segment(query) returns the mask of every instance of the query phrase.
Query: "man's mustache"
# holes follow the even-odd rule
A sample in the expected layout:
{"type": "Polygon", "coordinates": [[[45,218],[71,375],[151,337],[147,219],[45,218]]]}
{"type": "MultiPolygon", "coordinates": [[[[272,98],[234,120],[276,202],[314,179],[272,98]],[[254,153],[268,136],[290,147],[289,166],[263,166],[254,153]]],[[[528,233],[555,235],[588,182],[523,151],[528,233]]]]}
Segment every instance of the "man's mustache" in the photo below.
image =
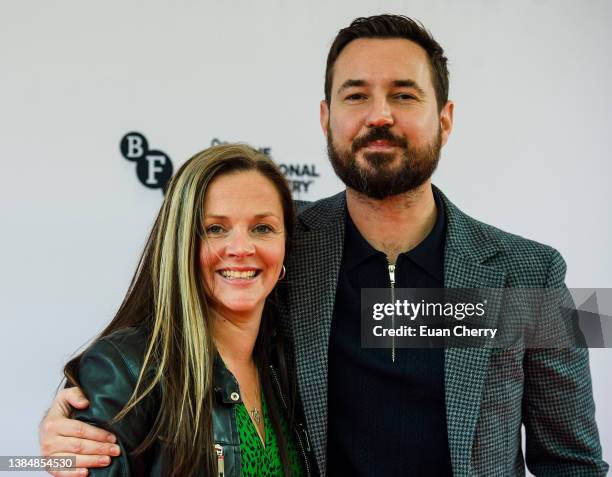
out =
{"type": "Polygon", "coordinates": [[[393,134],[388,127],[373,127],[363,136],[355,139],[352,144],[352,152],[355,153],[360,149],[367,146],[371,142],[379,140],[385,140],[392,146],[407,148],[408,144],[406,139],[402,137],[398,137],[393,134]]]}

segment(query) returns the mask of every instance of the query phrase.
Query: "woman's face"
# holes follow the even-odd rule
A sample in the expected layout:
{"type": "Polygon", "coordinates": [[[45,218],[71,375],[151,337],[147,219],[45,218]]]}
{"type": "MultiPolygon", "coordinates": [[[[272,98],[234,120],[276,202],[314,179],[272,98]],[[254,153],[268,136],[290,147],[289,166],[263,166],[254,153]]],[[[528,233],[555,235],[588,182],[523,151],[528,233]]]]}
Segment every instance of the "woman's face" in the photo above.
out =
{"type": "Polygon", "coordinates": [[[244,171],[219,176],[210,183],[204,198],[204,228],[207,236],[201,242],[199,258],[205,289],[212,302],[212,308],[222,316],[226,317],[242,315],[246,316],[262,312],[265,299],[274,287],[281,273],[285,251],[285,234],[283,209],[280,196],[272,182],[256,171],[244,171]]]}

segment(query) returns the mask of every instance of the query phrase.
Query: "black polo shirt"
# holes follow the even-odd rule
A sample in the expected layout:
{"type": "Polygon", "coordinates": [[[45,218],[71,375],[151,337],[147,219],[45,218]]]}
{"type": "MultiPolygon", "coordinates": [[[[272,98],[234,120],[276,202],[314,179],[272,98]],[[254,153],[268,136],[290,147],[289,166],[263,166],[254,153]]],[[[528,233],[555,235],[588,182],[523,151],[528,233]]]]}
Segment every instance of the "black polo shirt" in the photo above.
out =
{"type": "MultiPolygon", "coordinates": [[[[328,473],[332,476],[386,476],[413,475],[452,476],[447,432],[444,385],[444,349],[396,349],[393,363],[390,349],[365,349],[360,346],[360,288],[383,288],[391,286],[386,256],[372,247],[359,232],[347,212],[345,240],[329,343],[328,396],[328,473]]],[[[395,286],[410,288],[443,288],[444,247],[446,230],[443,203],[434,193],[437,210],[437,219],[431,232],[417,247],[398,256],[395,272],[395,286]]]]}

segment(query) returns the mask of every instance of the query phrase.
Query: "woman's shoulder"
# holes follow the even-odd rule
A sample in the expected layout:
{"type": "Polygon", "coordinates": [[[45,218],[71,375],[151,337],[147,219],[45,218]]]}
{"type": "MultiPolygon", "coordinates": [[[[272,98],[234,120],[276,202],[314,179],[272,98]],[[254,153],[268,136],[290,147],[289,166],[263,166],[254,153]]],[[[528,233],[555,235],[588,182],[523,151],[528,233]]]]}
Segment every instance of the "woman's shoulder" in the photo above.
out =
{"type": "Polygon", "coordinates": [[[72,417],[106,429],[114,433],[123,449],[121,458],[112,460],[109,475],[131,475],[127,469],[139,464],[142,459],[127,454],[142,443],[150,430],[157,411],[158,400],[156,395],[150,394],[118,421],[116,417],[131,399],[137,384],[147,343],[147,334],[143,328],[126,328],[97,339],[83,354],[79,362],[78,375],[78,384],[91,403],[88,408],[76,411],[72,417]]]}
{"type": "Polygon", "coordinates": [[[142,367],[145,352],[147,347],[149,334],[144,327],[129,327],[114,332],[103,337],[97,339],[83,354],[80,365],[81,370],[87,368],[95,370],[97,368],[111,366],[118,372],[127,372],[136,381],[142,367]]]}

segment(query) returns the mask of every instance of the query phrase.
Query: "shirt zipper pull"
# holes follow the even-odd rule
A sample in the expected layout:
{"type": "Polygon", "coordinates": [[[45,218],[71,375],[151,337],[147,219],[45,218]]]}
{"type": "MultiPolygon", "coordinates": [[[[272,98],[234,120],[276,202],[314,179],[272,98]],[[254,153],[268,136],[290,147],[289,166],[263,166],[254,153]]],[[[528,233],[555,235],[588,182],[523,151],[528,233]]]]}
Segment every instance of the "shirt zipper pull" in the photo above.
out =
{"type": "MultiPolygon", "coordinates": [[[[391,300],[393,304],[395,301],[395,271],[396,265],[389,262],[387,258],[388,263],[388,267],[390,282],[391,296],[391,300]]],[[[395,338],[396,337],[392,336],[392,345],[391,354],[392,362],[395,362],[395,338]]],[[[395,312],[392,316],[392,328],[395,328],[395,312]]]]}
{"type": "Polygon", "coordinates": [[[224,462],[223,447],[219,444],[215,444],[214,448],[215,448],[216,453],[217,457],[217,468],[218,474],[217,472],[218,477],[224,477],[225,475],[224,466],[224,462]]]}

